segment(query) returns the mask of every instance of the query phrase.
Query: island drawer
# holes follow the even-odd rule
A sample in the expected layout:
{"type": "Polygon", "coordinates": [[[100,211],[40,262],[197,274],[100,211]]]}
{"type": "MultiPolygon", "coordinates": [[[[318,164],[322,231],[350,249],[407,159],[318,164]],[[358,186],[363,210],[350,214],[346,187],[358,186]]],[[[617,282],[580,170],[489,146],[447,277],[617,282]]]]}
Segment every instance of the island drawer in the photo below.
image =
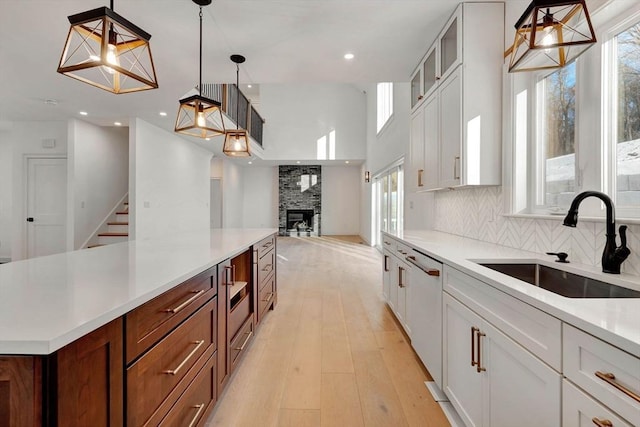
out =
{"type": "Polygon", "coordinates": [[[259,293],[258,298],[258,305],[259,321],[261,320],[265,312],[271,304],[273,300],[274,296],[274,285],[275,275],[271,275],[262,288],[259,293]]]}
{"type": "Polygon", "coordinates": [[[548,364],[559,373],[562,368],[562,359],[561,355],[562,347],[561,336],[562,324],[560,320],[481,281],[449,266],[444,266],[443,286],[444,290],[466,305],[514,340],[548,364]]]}
{"type": "Polygon", "coordinates": [[[275,234],[274,234],[262,240],[254,245],[255,248],[257,248],[258,256],[258,258],[262,258],[265,254],[275,247],[276,239],[276,238],[275,234]]]}
{"type": "Polygon", "coordinates": [[[164,293],[126,314],[125,318],[126,326],[126,360],[129,364],[142,353],[158,341],[188,317],[204,303],[217,293],[216,280],[216,268],[214,267],[201,273],[172,289],[164,293]]]}
{"type": "Polygon", "coordinates": [[[566,377],[581,388],[634,425],[640,425],[640,359],[582,331],[564,323],[563,328],[563,370],[566,377]]]}
{"type": "Polygon", "coordinates": [[[232,371],[236,365],[240,360],[242,354],[243,354],[252,338],[254,326],[252,317],[250,317],[244,324],[232,340],[229,347],[230,360],[232,365],[232,371]]]}
{"type": "Polygon", "coordinates": [[[228,317],[228,330],[229,336],[234,336],[251,313],[251,294],[245,291],[244,293],[239,293],[237,303],[234,298],[231,301],[231,310],[228,317]]]}
{"type": "Polygon", "coordinates": [[[263,284],[264,285],[266,280],[269,276],[274,270],[275,266],[275,251],[271,251],[265,255],[258,260],[258,269],[257,273],[258,277],[258,285],[259,289],[263,284]]]}
{"type": "Polygon", "coordinates": [[[183,427],[188,427],[200,425],[206,420],[206,416],[217,400],[216,391],[216,357],[214,354],[207,362],[203,369],[189,385],[187,389],[180,397],[176,403],[158,425],[160,426],[183,427]]]}
{"type": "Polygon", "coordinates": [[[200,359],[206,360],[213,355],[216,349],[217,311],[217,298],[214,297],[194,314],[128,368],[126,373],[127,385],[127,413],[128,425],[137,426],[146,422],[156,411],[183,379],[198,371],[199,367],[195,367],[200,359]]]}
{"type": "Polygon", "coordinates": [[[563,396],[562,415],[562,427],[579,427],[600,425],[605,426],[610,425],[614,427],[633,427],[621,419],[610,410],[602,405],[594,399],[586,394],[564,378],[562,392],[563,396]]]}

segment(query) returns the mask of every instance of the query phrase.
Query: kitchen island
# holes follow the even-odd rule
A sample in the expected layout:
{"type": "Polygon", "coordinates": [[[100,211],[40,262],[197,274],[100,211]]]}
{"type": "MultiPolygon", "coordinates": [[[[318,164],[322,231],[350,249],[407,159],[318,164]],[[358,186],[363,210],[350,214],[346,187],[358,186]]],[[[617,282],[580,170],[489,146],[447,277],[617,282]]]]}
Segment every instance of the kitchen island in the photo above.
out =
{"type": "Polygon", "coordinates": [[[275,229],[219,229],[185,233],[151,240],[133,241],[9,263],[0,265],[0,384],[0,425],[82,425],[90,420],[92,425],[128,425],[170,423],[175,419],[192,419],[199,424],[203,422],[247,346],[262,315],[276,303],[275,229]],[[198,403],[186,403],[193,394],[198,403]],[[136,396],[138,390],[145,390],[145,397],[136,396]]]}

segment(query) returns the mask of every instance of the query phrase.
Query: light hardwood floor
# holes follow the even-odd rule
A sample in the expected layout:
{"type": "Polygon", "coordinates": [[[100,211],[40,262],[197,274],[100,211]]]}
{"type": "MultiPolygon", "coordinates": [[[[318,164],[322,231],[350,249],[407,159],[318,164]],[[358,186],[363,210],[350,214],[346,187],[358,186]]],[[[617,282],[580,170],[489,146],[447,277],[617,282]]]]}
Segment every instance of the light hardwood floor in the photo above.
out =
{"type": "Polygon", "coordinates": [[[256,334],[252,345],[222,395],[206,426],[243,427],[306,427],[409,426],[432,427],[449,426],[446,418],[425,387],[424,381],[430,379],[420,364],[381,296],[381,260],[377,250],[358,243],[358,238],[332,237],[279,238],[278,243],[278,303],[276,309],[268,313],[256,334]]]}

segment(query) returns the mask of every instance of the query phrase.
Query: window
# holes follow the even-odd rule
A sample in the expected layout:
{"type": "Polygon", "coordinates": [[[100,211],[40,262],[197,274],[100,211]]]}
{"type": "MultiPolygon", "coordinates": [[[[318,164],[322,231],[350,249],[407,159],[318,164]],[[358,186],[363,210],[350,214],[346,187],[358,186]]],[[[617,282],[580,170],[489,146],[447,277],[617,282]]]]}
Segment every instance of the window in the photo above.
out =
{"type": "Polygon", "coordinates": [[[393,114],[393,83],[389,82],[377,83],[377,133],[379,133],[393,114]]]}
{"type": "Polygon", "coordinates": [[[402,164],[396,163],[381,173],[374,177],[374,183],[372,203],[372,213],[374,216],[372,223],[374,244],[379,245],[379,238],[382,231],[395,235],[401,235],[403,228],[403,171],[402,164]]]}
{"type": "Polygon", "coordinates": [[[569,206],[575,194],[576,170],[576,149],[575,145],[576,131],[576,62],[559,69],[540,80],[537,87],[538,99],[538,121],[536,152],[536,207],[555,208],[564,208],[569,206]]]}
{"type": "MultiPolygon", "coordinates": [[[[569,66],[550,72],[509,74],[510,94],[510,167],[505,182],[513,189],[510,200],[511,212],[529,214],[564,214],[576,193],[588,190],[603,191],[615,201],[617,219],[640,218],[640,3],[636,2],[633,6],[611,1],[608,7],[616,8],[605,13],[614,19],[600,19],[601,25],[595,30],[603,35],[597,45],[588,50],[569,66]]],[[[581,205],[580,212],[583,217],[604,217],[603,205],[595,199],[581,205]]]]}
{"type": "Polygon", "coordinates": [[[611,82],[613,86],[609,92],[612,99],[611,104],[613,112],[611,123],[611,183],[610,188],[615,195],[617,207],[640,206],[640,22],[614,35],[608,46],[612,54],[608,58],[613,69],[611,82]]]}

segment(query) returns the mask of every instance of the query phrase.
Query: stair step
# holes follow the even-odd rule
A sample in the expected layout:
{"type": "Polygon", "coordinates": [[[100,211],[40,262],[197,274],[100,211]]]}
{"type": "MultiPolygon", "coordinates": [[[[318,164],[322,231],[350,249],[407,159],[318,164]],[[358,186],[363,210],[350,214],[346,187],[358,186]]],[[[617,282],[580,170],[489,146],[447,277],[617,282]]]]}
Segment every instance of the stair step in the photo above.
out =
{"type": "Polygon", "coordinates": [[[104,246],[104,244],[95,244],[93,245],[87,246],[87,248],[93,248],[97,247],[104,246]]]}
{"type": "Polygon", "coordinates": [[[128,211],[122,211],[120,212],[116,212],[116,215],[128,215],[128,211]]]}
{"type": "Polygon", "coordinates": [[[113,222],[108,222],[107,225],[127,225],[128,227],[129,223],[127,222],[122,222],[117,221],[113,222]]]}
{"type": "Polygon", "coordinates": [[[106,233],[102,233],[98,234],[99,238],[100,236],[109,237],[127,237],[128,235],[128,233],[122,232],[104,232],[106,233]]]}

